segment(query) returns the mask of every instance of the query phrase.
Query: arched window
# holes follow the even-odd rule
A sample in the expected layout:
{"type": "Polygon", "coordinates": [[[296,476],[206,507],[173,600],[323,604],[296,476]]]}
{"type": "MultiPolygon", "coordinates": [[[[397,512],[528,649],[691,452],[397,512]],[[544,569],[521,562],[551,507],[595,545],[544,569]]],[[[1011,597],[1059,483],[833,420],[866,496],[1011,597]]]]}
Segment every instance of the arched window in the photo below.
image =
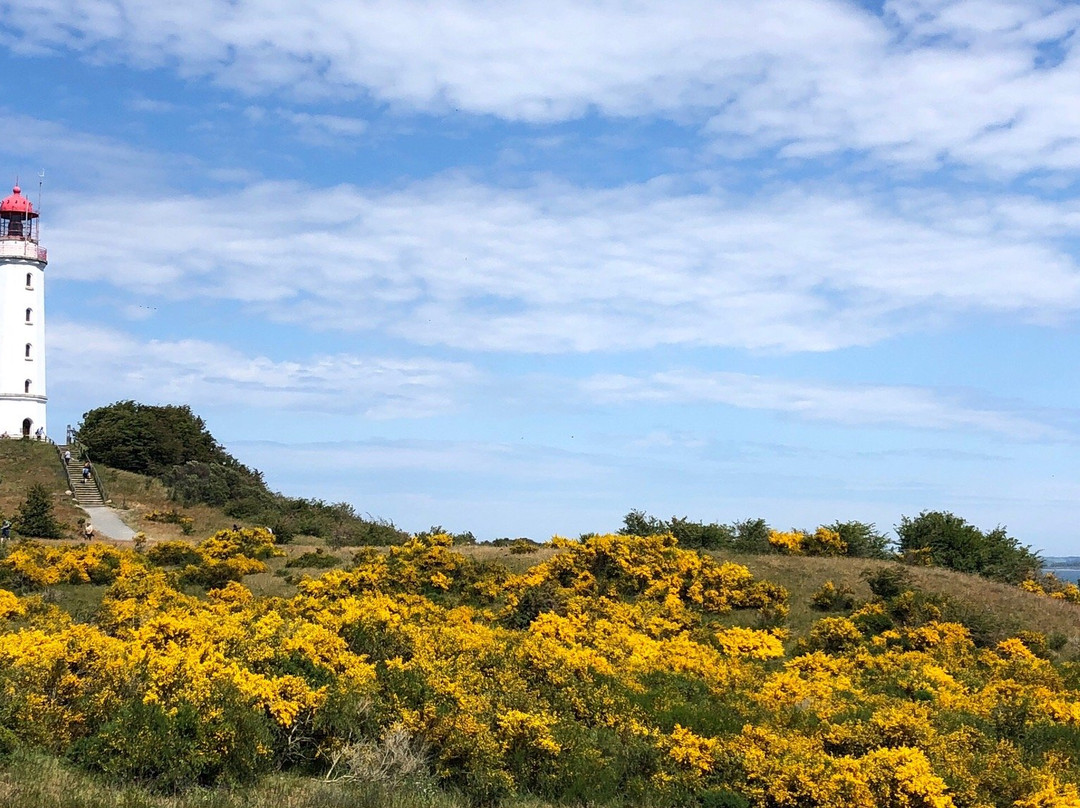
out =
{"type": "Polygon", "coordinates": [[[25,312],[25,322],[28,324],[32,323],[32,308],[27,308],[25,312]]]}
{"type": "Polygon", "coordinates": [[[33,278],[32,273],[26,273],[26,289],[33,289],[33,282],[32,284],[33,278]]]}
{"type": "Polygon", "coordinates": [[[28,343],[25,346],[25,359],[32,359],[31,353],[32,349],[32,344],[28,343]]]}
{"type": "Polygon", "coordinates": [[[24,385],[24,393],[30,393],[31,381],[32,380],[26,379],[24,385]]]}

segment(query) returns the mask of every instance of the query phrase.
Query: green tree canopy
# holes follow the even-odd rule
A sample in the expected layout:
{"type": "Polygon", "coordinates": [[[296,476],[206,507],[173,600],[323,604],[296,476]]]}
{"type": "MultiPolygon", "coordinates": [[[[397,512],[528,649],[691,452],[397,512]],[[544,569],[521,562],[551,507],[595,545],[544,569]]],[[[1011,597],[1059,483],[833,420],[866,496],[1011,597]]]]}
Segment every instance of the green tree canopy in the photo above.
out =
{"type": "Polygon", "coordinates": [[[1004,527],[999,526],[988,532],[984,532],[950,512],[924,511],[916,518],[902,517],[900,525],[896,528],[901,552],[928,551],[934,564],[1015,584],[1036,573],[1042,565],[1038,555],[1009,535],[1004,527]]]}
{"type": "Polygon", "coordinates": [[[115,468],[156,476],[161,475],[166,469],[192,461],[207,463],[235,463],[209,433],[203,420],[194,414],[188,406],[167,405],[163,406],[147,405],[128,400],[119,402],[87,412],[78,428],[79,439],[88,449],[95,460],[115,468]]]}
{"type": "Polygon", "coordinates": [[[280,542],[299,534],[321,537],[336,545],[402,544],[409,536],[384,520],[362,518],[346,503],[329,504],[317,499],[290,498],[269,490],[260,471],[247,467],[228,453],[211,435],[202,419],[187,406],[171,405],[159,406],[123,401],[86,412],[77,432],[94,461],[110,467],[156,477],[168,487],[172,500],[186,507],[201,503],[220,508],[230,517],[270,527],[280,542]]]}

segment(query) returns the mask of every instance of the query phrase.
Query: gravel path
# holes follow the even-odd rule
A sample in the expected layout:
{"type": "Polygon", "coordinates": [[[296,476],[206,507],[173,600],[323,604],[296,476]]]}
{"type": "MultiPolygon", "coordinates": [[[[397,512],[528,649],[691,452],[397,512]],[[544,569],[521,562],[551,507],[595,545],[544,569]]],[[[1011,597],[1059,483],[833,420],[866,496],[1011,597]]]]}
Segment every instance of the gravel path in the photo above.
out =
{"type": "Polygon", "coordinates": [[[121,520],[114,509],[107,507],[86,507],[82,509],[88,514],[88,519],[94,528],[97,535],[119,540],[131,540],[136,532],[121,520]]]}

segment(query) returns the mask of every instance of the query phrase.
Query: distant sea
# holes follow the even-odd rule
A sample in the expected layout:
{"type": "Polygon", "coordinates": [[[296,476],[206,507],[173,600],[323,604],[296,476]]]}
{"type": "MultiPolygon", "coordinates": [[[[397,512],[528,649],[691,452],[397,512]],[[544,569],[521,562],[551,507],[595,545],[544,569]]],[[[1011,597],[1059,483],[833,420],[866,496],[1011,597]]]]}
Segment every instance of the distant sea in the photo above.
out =
{"type": "Polygon", "coordinates": [[[1044,568],[1043,573],[1051,573],[1060,579],[1076,583],[1080,583],[1080,568],[1074,567],[1066,568],[1044,568]]]}

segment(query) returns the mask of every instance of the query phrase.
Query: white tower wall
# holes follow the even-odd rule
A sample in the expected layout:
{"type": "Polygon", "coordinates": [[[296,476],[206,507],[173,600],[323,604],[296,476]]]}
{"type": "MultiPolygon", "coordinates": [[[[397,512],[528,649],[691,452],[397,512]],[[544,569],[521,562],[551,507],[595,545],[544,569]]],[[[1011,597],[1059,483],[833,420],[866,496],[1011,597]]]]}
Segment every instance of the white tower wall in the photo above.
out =
{"type": "Polygon", "coordinates": [[[45,315],[44,296],[46,253],[33,240],[3,239],[0,243],[0,434],[16,437],[26,434],[33,436],[38,428],[46,429],[45,315]]]}

